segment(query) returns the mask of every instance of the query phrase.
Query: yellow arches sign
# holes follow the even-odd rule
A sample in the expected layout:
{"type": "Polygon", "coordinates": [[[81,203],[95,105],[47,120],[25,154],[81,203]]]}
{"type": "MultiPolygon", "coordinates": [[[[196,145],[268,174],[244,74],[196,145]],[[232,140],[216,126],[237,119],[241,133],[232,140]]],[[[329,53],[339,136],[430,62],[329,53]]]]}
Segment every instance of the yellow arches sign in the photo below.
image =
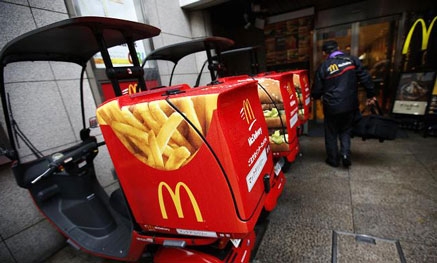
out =
{"type": "Polygon", "coordinates": [[[428,46],[429,38],[435,22],[436,22],[437,18],[437,15],[436,18],[435,16],[427,29],[427,27],[426,23],[423,18],[421,18],[417,19],[410,29],[407,36],[403,47],[402,52],[403,55],[408,53],[408,50],[410,46],[411,39],[416,27],[419,26],[422,28],[422,38],[421,49],[422,51],[427,50],[428,46]]]}

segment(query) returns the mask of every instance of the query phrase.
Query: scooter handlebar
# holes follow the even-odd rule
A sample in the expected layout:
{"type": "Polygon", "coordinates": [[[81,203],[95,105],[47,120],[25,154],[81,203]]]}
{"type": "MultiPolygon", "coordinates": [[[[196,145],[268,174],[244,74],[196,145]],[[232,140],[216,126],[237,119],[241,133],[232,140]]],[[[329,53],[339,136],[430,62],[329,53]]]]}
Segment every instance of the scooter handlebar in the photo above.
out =
{"type": "Polygon", "coordinates": [[[34,184],[39,181],[43,178],[53,173],[57,168],[57,166],[53,166],[51,167],[50,167],[43,173],[37,177],[33,180],[32,179],[31,184],[34,184]]]}
{"type": "Polygon", "coordinates": [[[52,174],[57,171],[59,167],[74,160],[81,158],[86,155],[91,151],[101,145],[103,143],[97,143],[94,141],[87,143],[69,152],[62,153],[62,157],[56,159],[51,161],[48,166],[48,169],[31,181],[31,185],[36,183],[45,177],[46,177],[52,174]]]}

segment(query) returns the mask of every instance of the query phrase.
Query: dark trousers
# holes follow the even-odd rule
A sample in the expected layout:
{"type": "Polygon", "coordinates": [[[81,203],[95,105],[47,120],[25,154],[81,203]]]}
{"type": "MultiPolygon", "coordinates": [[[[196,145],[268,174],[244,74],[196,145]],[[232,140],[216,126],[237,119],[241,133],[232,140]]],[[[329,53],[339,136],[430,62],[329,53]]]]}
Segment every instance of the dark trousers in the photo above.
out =
{"type": "Polygon", "coordinates": [[[351,111],[353,112],[349,112],[332,115],[325,115],[324,121],[325,141],[325,146],[328,160],[333,163],[338,163],[340,158],[339,158],[338,154],[350,156],[351,138],[352,126],[356,115],[356,111],[351,111]],[[338,140],[340,143],[340,152],[338,149],[338,140]]]}

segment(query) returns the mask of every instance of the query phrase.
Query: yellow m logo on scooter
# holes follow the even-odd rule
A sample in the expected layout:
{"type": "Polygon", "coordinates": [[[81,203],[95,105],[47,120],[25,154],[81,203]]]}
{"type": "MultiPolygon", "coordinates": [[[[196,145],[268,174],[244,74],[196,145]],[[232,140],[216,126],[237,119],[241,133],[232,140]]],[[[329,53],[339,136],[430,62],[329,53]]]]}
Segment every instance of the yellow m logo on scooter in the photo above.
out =
{"type": "Polygon", "coordinates": [[[137,83],[133,83],[135,84],[129,84],[128,89],[128,94],[135,94],[137,91],[137,83]]]}
{"type": "Polygon", "coordinates": [[[177,182],[174,192],[168,184],[164,182],[160,182],[158,189],[158,195],[159,203],[163,219],[168,219],[166,208],[163,197],[163,191],[164,186],[166,188],[168,193],[169,193],[175,207],[179,218],[184,218],[184,216],[181,203],[180,192],[181,187],[183,187],[188,196],[190,200],[196,216],[197,222],[203,222],[203,218],[201,213],[197,202],[193,194],[189,188],[185,183],[181,182],[177,182]]]}
{"type": "Polygon", "coordinates": [[[437,18],[437,15],[432,21],[428,29],[427,28],[425,21],[421,18],[416,20],[415,22],[410,29],[407,36],[402,50],[402,54],[407,54],[410,45],[411,39],[417,25],[420,25],[422,29],[422,41],[421,50],[423,51],[427,49],[428,47],[428,43],[431,32],[435,22],[436,22],[437,18]]]}

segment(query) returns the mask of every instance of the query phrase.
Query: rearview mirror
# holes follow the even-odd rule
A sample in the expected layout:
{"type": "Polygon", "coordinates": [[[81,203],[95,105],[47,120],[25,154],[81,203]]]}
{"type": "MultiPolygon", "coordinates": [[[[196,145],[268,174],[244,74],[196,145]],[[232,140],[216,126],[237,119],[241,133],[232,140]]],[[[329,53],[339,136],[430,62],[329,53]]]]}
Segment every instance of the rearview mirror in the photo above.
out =
{"type": "Polygon", "coordinates": [[[97,117],[95,116],[91,117],[89,119],[89,127],[92,128],[98,128],[99,126],[99,125],[97,121],[97,117]]]}

